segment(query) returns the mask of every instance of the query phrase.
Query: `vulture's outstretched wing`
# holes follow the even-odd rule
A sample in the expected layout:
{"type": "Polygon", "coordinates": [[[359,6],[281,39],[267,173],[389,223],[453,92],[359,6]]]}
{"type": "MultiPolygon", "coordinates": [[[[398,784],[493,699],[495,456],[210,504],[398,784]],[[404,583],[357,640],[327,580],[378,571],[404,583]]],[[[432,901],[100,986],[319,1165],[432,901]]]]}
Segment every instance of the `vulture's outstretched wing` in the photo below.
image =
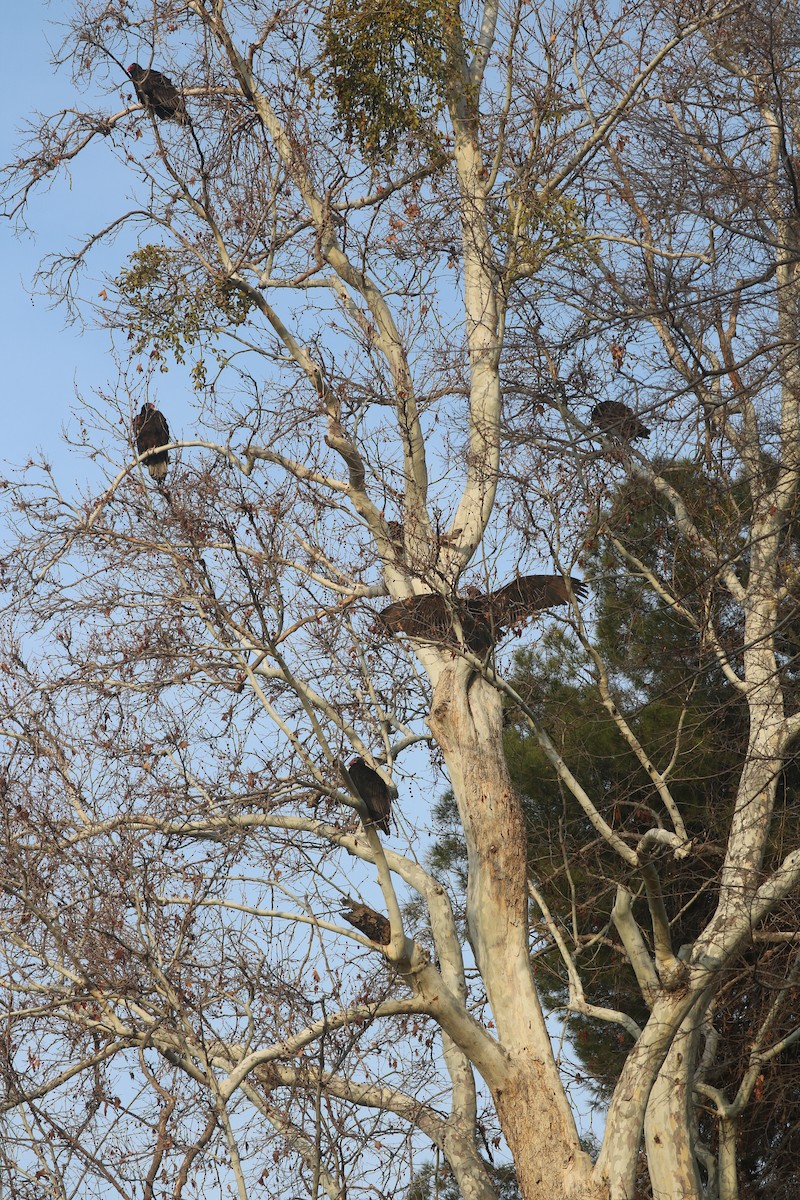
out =
{"type": "Polygon", "coordinates": [[[622,402],[613,400],[606,400],[598,403],[593,409],[591,415],[592,422],[607,436],[627,441],[631,441],[638,438],[644,439],[650,436],[650,431],[630,408],[622,402]]]}
{"type": "MultiPolygon", "coordinates": [[[[448,600],[439,593],[405,598],[390,605],[377,616],[382,627],[393,633],[403,633],[423,641],[450,644],[457,642],[456,620],[460,625],[465,645],[476,654],[482,654],[503,636],[504,632],[544,609],[570,603],[566,583],[561,575],[530,575],[517,578],[491,594],[448,600]]],[[[569,577],[573,592],[579,598],[585,593],[586,585],[576,577],[569,577]]]]}
{"type": "Polygon", "coordinates": [[[390,831],[389,821],[391,814],[391,794],[387,785],[378,773],[360,757],[351,761],[348,765],[347,770],[367,810],[369,821],[388,835],[390,831]]]}
{"type": "Polygon", "coordinates": [[[164,120],[174,120],[183,125],[191,124],[185,105],[184,97],[167,76],[152,68],[143,68],[137,63],[133,63],[126,69],[132,81],[139,101],[158,118],[164,120]]]}
{"type": "MultiPolygon", "coordinates": [[[[140,455],[170,443],[170,431],[165,417],[153,404],[145,403],[133,421],[133,430],[136,442],[137,453],[140,455]]],[[[167,473],[169,458],[167,450],[152,455],[145,461],[145,465],[152,478],[159,482],[164,479],[167,473]]]]}
{"type": "Polygon", "coordinates": [[[453,630],[444,597],[437,593],[420,596],[408,597],[393,603],[379,613],[378,619],[390,632],[404,632],[413,637],[431,641],[448,640],[448,634],[453,630]]]}
{"type": "MultiPolygon", "coordinates": [[[[515,626],[542,610],[568,604],[570,600],[565,579],[559,575],[537,575],[519,577],[480,600],[487,606],[487,613],[498,632],[515,626]]],[[[580,598],[586,593],[586,583],[574,577],[570,577],[569,582],[576,597],[580,598]]]]}

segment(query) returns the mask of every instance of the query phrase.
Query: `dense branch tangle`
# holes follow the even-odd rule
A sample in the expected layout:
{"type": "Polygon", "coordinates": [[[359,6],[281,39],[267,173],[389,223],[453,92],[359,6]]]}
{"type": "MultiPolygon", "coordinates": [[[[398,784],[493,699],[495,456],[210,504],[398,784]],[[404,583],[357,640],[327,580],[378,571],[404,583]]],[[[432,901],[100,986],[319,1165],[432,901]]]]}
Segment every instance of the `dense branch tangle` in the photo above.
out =
{"type": "MultiPolygon", "coordinates": [[[[797,322],[794,76],[781,57],[794,17],[765,19],[750,50],[737,42],[738,10],[622,14],[414,4],[261,14],[221,0],[194,0],[178,14],[168,5],[78,14],[74,62],[95,80],[127,61],[165,72],[169,106],[126,104],[111,116],[72,109],[44,127],[8,177],[13,212],[100,136],[137,198],[104,226],[109,237],[138,226],[126,263],[114,257],[103,297],[109,324],[131,339],[117,400],[102,395],[90,413],[107,471],[80,502],[65,498],[49,470],[12,494],[19,539],[6,563],[12,599],[1,681],[7,815],[3,850],[5,1171],[68,1192],[84,1177],[123,1196],[153,1195],[166,1171],[177,1198],[192,1185],[340,1198],[361,1186],[402,1195],[430,1142],[444,1155],[464,1198],[493,1200],[497,1183],[482,1145],[504,1137],[524,1199],[632,1200],[643,1137],[654,1193],[735,1200],[735,1124],[758,1091],[751,1062],[737,1080],[724,1076],[714,1013],[752,1010],[764,1064],[771,1029],[784,1053],[796,1043],[786,1010],[735,973],[759,921],[790,947],[798,868],[793,822],[772,823],[799,722],[792,654],[797,569],[797,322]],[[554,604],[574,633],[557,643],[640,771],[641,800],[615,798],[558,731],[559,709],[524,695],[499,643],[554,604]],[[594,1163],[584,1151],[544,1018],[530,953],[557,950],[567,1008],[631,1039],[610,1094],[604,1142],[594,1163]],[[648,729],[647,671],[615,658],[580,577],[589,566],[606,601],[610,584],[629,587],[629,630],[656,611],[681,627],[693,666],[670,683],[675,723],[648,729]],[[748,713],[722,830],[682,787],[695,695],[711,675],[748,713]],[[503,753],[508,714],[523,723],[556,781],[560,814],[548,813],[558,868],[533,880],[525,817],[503,753]],[[203,403],[169,412],[170,468],[154,487],[121,428],[181,366],[203,403]],[[431,795],[442,764],[455,801],[467,875],[465,895],[419,863],[431,795]],[[391,832],[373,822],[345,767],[356,756],[398,793],[391,832]],[[593,996],[588,954],[604,946],[627,965],[614,1002],[593,996]],[[592,429],[591,414],[624,411],[638,439],[592,429]],[[718,1152],[696,1132],[711,1097],[719,1118],[718,1152]]],[[[101,236],[58,264],[69,292],[101,236]]],[[[789,954],[772,957],[795,986],[789,954]]]]}

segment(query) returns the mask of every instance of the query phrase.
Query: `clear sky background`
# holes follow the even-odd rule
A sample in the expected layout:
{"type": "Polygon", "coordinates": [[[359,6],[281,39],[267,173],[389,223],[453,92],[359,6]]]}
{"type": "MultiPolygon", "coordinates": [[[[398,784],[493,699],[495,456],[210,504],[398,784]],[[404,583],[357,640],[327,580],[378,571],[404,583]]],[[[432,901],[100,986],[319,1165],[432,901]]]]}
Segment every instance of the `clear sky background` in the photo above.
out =
{"type": "MultiPolygon", "coordinates": [[[[91,364],[90,339],[83,339],[76,328],[65,328],[63,313],[49,311],[45,298],[30,295],[37,262],[45,248],[53,250],[66,232],[67,213],[55,196],[43,196],[35,206],[34,218],[41,231],[40,237],[16,236],[12,223],[5,217],[0,226],[3,284],[0,294],[0,334],[4,367],[3,415],[6,438],[1,457],[8,462],[21,462],[39,445],[50,452],[57,442],[58,432],[74,394],[73,381],[82,376],[87,380],[91,364]]],[[[0,76],[0,109],[5,115],[0,132],[3,165],[9,162],[20,139],[20,131],[32,110],[55,108],[70,98],[71,83],[68,77],[55,78],[49,62],[46,23],[59,6],[48,7],[39,0],[12,7],[4,66],[0,76]]]]}
{"type": "MultiPolygon", "coordinates": [[[[46,255],[74,248],[83,235],[100,226],[119,207],[126,190],[123,173],[118,167],[120,187],[113,178],[113,159],[99,143],[97,149],[79,157],[70,181],[62,177],[54,187],[36,192],[27,215],[33,233],[18,233],[7,217],[0,220],[0,253],[3,269],[0,297],[0,349],[4,366],[2,408],[6,438],[0,450],[0,472],[7,463],[22,463],[39,448],[68,473],[81,478],[87,471],[86,463],[70,473],[67,448],[60,442],[60,432],[76,403],[76,389],[86,395],[117,377],[109,356],[109,337],[105,331],[69,324],[64,307],[52,308],[52,301],[36,290],[34,277],[39,263],[46,255]]],[[[4,63],[0,78],[0,110],[5,115],[0,130],[0,160],[4,165],[14,157],[27,122],[35,118],[37,112],[50,114],[70,106],[84,107],[86,100],[73,81],[69,67],[55,71],[50,60],[64,37],[57,23],[71,12],[70,0],[31,0],[12,6],[7,18],[4,63]]],[[[92,274],[101,274],[103,258],[114,274],[125,254],[121,246],[94,260],[92,274]]],[[[118,110],[119,96],[108,96],[109,111],[118,110]]],[[[91,296],[101,287],[87,282],[84,290],[91,296]]]]}

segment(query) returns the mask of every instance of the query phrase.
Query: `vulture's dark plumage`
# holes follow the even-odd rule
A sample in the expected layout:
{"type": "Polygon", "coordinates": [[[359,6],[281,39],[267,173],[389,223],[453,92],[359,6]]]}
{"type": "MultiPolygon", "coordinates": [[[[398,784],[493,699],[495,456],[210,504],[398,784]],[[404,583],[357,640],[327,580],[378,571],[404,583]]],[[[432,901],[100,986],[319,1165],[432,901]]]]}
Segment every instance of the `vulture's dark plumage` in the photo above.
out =
{"type": "Polygon", "coordinates": [[[386,834],[390,832],[389,820],[391,813],[391,794],[387,785],[378,773],[365,762],[362,757],[358,757],[348,763],[347,770],[367,810],[369,821],[386,834]]]}
{"type": "Polygon", "coordinates": [[[465,644],[477,653],[487,650],[493,642],[491,624],[484,609],[479,600],[460,597],[447,599],[439,593],[405,598],[390,605],[378,614],[378,621],[384,628],[393,633],[401,632],[424,641],[449,643],[458,640],[456,623],[460,626],[465,644]]]}
{"type": "MultiPolygon", "coordinates": [[[[393,633],[401,632],[424,641],[451,643],[457,640],[457,624],[461,627],[464,643],[474,653],[483,653],[504,636],[506,632],[541,610],[570,603],[564,577],[556,575],[531,575],[517,578],[489,595],[447,598],[438,593],[405,598],[385,608],[377,617],[381,625],[393,633]]],[[[586,584],[571,576],[570,583],[574,594],[580,598],[586,590],[586,584]]]]}
{"type": "MultiPolygon", "coordinates": [[[[137,453],[140,455],[170,442],[170,432],[165,416],[151,403],[145,403],[133,421],[133,430],[136,441],[137,453]]],[[[166,477],[169,458],[168,450],[150,455],[144,462],[149,473],[154,480],[160,482],[166,477]]]]}
{"type": "Polygon", "coordinates": [[[398,552],[400,558],[404,558],[405,548],[405,537],[404,524],[398,520],[387,520],[387,526],[390,537],[398,552]]]}
{"type": "Polygon", "coordinates": [[[348,900],[348,910],[343,910],[342,915],[345,920],[373,941],[379,944],[388,945],[391,940],[391,929],[389,920],[365,904],[348,900]]]}
{"type": "MultiPolygon", "coordinates": [[[[539,611],[569,603],[570,599],[564,578],[559,575],[530,575],[518,577],[486,597],[481,597],[478,602],[487,606],[495,628],[506,629],[517,625],[539,611]]],[[[586,583],[570,576],[570,585],[576,597],[581,598],[586,593],[586,583]]]]}
{"type": "Polygon", "coordinates": [[[593,409],[591,415],[592,423],[600,429],[606,436],[626,441],[631,441],[638,438],[644,439],[650,436],[650,431],[630,408],[622,402],[613,400],[606,400],[598,403],[593,409]]]}
{"type": "Polygon", "coordinates": [[[151,68],[143,68],[136,62],[127,67],[127,72],[133,83],[138,100],[149,111],[162,120],[174,120],[183,125],[189,125],[190,121],[183,96],[170,79],[160,72],[151,68]]]}

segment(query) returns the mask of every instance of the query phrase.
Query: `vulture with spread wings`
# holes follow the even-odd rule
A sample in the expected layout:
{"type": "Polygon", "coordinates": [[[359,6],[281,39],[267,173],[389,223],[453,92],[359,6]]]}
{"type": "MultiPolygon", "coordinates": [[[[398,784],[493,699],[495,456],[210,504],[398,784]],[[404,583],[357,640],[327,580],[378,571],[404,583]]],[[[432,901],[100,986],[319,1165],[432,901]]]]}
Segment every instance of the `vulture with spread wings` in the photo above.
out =
{"type": "MultiPolygon", "coordinates": [[[[520,577],[487,595],[448,598],[438,593],[408,597],[391,604],[378,615],[379,625],[393,633],[403,633],[420,640],[438,643],[450,643],[461,640],[473,653],[484,653],[511,629],[543,610],[570,603],[566,580],[560,575],[530,575],[520,577]]],[[[569,582],[573,593],[578,599],[584,595],[587,586],[580,580],[571,576],[569,582]]]]}

